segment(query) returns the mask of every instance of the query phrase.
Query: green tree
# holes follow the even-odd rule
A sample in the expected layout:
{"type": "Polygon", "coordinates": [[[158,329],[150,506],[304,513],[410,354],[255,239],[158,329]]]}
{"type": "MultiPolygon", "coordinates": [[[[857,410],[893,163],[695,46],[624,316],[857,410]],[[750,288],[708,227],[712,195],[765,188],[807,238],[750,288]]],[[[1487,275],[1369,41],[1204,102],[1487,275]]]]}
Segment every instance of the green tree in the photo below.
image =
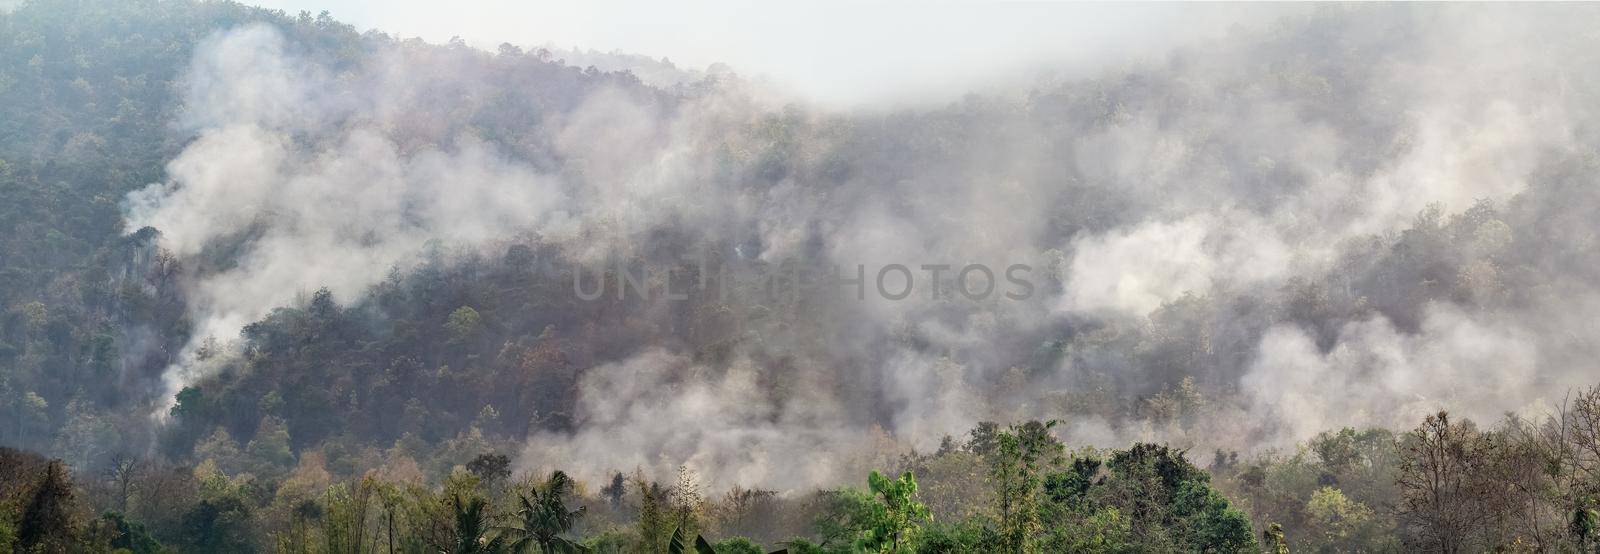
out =
{"type": "Polygon", "coordinates": [[[286,425],[281,419],[271,416],[264,416],[259,423],[256,435],[245,447],[245,453],[249,455],[252,461],[267,464],[270,471],[280,471],[294,463],[294,457],[290,445],[290,436],[286,425]]]}
{"type": "Polygon", "coordinates": [[[1046,477],[1046,513],[1050,514],[1051,545],[1072,544],[1079,540],[1071,530],[1076,528],[1103,537],[1086,550],[1111,551],[1127,550],[1152,551],[1243,552],[1255,550],[1257,543],[1248,518],[1210,485],[1209,475],[1189,462],[1181,452],[1162,445],[1138,444],[1127,450],[1113,452],[1105,465],[1090,456],[1079,457],[1065,470],[1046,477]]]}
{"type": "Polygon", "coordinates": [[[1046,467],[1060,464],[1064,447],[1049,432],[1058,423],[1053,420],[1046,422],[1031,421],[994,434],[994,447],[988,457],[991,479],[996,489],[995,503],[998,516],[1000,548],[1007,552],[1027,553],[1037,551],[1037,538],[1041,534],[1039,492],[1044,480],[1043,472],[1046,467]]]}
{"type": "Polygon", "coordinates": [[[856,543],[859,548],[874,552],[910,552],[915,544],[922,524],[932,520],[930,510],[916,498],[917,484],[912,473],[906,472],[897,479],[891,479],[874,470],[868,477],[869,490],[877,502],[868,505],[867,510],[859,515],[859,534],[856,543]]]}
{"type": "Polygon", "coordinates": [[[1305,508],[1308,521],[1307,533],[1314,537],[1318,549],[1325,551],[1350,551],[1359,550],[1373,515],[1372,510],[1359,502],[1351,500],[1339,489],[1325,485],[1313,493],[1305,508]]]}
{"type": "Polygon", "coordinates": [[[248,552],[254,550],[249,534],[251,513],[249,506],[235,494],[226,494],[203,499],[184,514],[182,521],[182,544],[189,550],[200,552],[248,552]]]}
{"type": "Polygon", "coordinates": [[[470,306],[461,306],[449,314],[445,327],[451,342],[459,344],[470,342],[481,331],[483,324],[481,314],[470,306]]]}
{"type": "Polygon", "coordinates": [[[1229,502],[1218,492],[1210,487],[1205,480],[1191,480],[1180,485],[1172,512],[1181,523],[1177,534],[1188,547],[1207,552],[1246,552],[1255,550],[1257,544],[1247,516],[1241,511],[1230,506],[1229,502]]]}
{"type": "Polygon", "coordinates": [[[1265,542],[1265,549],[1267,554],[1288,554],[1290,553],[1283,527],[1278,523],[1275,522],[1270,524],[1267,530],[1263,532],[1263,539],[1265,542]]]}
{"type": "Polygon", "coordinates": [[[14,551],[16,547],[17,537],[15,528],[13,522],[14,516],[8,511],[0,510],[0,552],[14,551]]]}
{"type": "Polygon", "coordinates": [[[324,493],[323,534],[326,552],[335,553],[351,552],[358,553],[367,545],[368,528],[367,521],[373,505],[373,494],[376,488],[372,479],[364,479],[354,490],[342,484],[333,485],[324,493]]]}
{"type": "Polygon", "coordinates": [[[500,536],[490,537],[491,527],[487,501],[481,497],[475,496],[464,499],[458,494],[452,496],[451,504],[454,518],[453,540],[446,551],[452,554],[497,554],[506,551],[505,538],[500,536]]]}
{"type": "Polygon", "coordinates": [[[639,494],[639,508],[636,524],[638,536],[638,552],[657,553],[669,541],[671,525],[668,521],[666,502],[667,491],[658,483],[646,480],[641,471],[633,476],[634,485],[639,494]]]}
{"type": "Polygon", "coordinates": [[[194,419],[199,420],[208,416],[206,400],[200,388],[196,386],[186,386],[175,395],[175,404],[169,409],[169,413],[172,417],[184,420],[194,419]]]}
{"type": "Polygon", "coordinates": [[[687,554],[691,552],[695,554],[717,554],[716,549],[702,536],[696,534],[691,542],[682,526],[674,529],[668,541],[666,552],[670,554],[687,554]]]}
{"type": "Polygon", "coordinates": [[[996,541],[993,530],[984,527],[978,518],[969,518],[958,522],[944,523],[935,522],[923,528],[918,538],[917,551],[927,553],[981,552],[989,549],[996,541]]]}
{"type": "MultiPolygon", "coordinates": [[[[165,551],[160,543],[148,533],[144,525],[134,522],[128,521],[123,514],[116,512],[107,512],[101,517],[114,534],[108,544],[114,549],[124,550],[133,554],[158,554],[165,551]]],[[[4,541],[0,539],[0,546],[4,541]]]]}
{"type": "Polygon", "coordinates": [[[712,548],[716,554],[764,554],[765,552],[759,545],[748,539],[743,537],[731,537],[717,542],[711,545],[712,548]]]}
{"type": "Polygon", "coordinates": [[[1080,516],[1051,521],[1043,541],[1043,550],[1050,552],[1096,553],[1106,554],[1139,552],[1130,521],[1116,508],[1105,507],[1089,511],[1080,516]]]}
{"type": "Polygon", "coordinates": [[[584,550],[579,544],[560,535],[572,530],[578,519],[585,515],[586,507],[569,510],[563,498],[572,492],[575,483],[563,472],[555,470],[544,482],[536,484],[527,492],[519,495],[519,506],[516,512],[517,525],[502,528],[504,535],[509,537],[511,549],[516,552],[534,551],[546,554],[578,552],[584,550]]]}

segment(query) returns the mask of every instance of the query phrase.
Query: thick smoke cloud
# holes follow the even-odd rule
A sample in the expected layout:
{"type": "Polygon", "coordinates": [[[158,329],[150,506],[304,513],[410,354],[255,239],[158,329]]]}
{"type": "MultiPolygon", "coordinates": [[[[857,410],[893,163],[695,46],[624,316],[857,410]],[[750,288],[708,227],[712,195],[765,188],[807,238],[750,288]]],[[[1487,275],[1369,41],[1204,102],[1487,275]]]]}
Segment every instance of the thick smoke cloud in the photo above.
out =
{"type": "MultiPolygon", "coordinates": [[[[164,245],[181,257],[195,257],[209,245],[249,236],[234,265],[202,276],[192,286],[191,301],[196,307],[199,337],[233,337],[244,325],[318,287],[328,287],[341,299],[350,301],[393,269],[416,263],[430,240],[469,246],[495,241],[525,229],[556,229],[568,223],[563,193],[552,178],[510,161],[483,142],[465,135],[446,148],[427,146],[406,150],[379,131],[400,112],[361,88],[350,90],[314,65],[286,54],[283,36],[269,27],[255,26],[221,34],[201,45],[187,78],[185,124],[198,131],[195,140],[167,166],[171,182],[151,186],[129,195],[129,228],[154,227],[162,231],[164,245]]],[[[194,348],[168,375],[169,395],[193,379],[194,348]]],[[[375,77],[371,86],[383,87],[408,75],[399,71],[375,77]]]]}
{"type": "MultiPolygon", "coordinates": [[[[168,376],[173,392],[206,372],[196,354],[204,337],[234,337],[240,327],[320,286],[351,303],[392,270],[406,271],[441,246],[474,252],[529,238],[558,247],[566,261],[588,267],[659,256],[663,232],[749,260],[867,268],[867,299],[846,288],[808,298],[819,306],[802,325],[745,342],[729,362],[710,363],[667,345],[642,348],[585,370],[579,382],[575,430],[530,435],[520,464],[526,467],[645,469],[662,476],[687,463],[720,485],[760,483],[788,487],[838,481],[909,448],[928,450],[986,418],[1063,417],[1069,441],[1103,443],[1139,438],[1239,449],[1286,446],[1329,427],[1406,424],[1422,412],[1461,405],[1480,418],[1533,407],[1553,390],[1584,383],[1595,346],[1592,231],[1563,226],[1573,206],[1596,206],[1593,187],[1547,185],[1593,176],[1594,131],[1595,37],[1580,26],[1592,9],[1476,6],[1331,8],[1176,52],[1162,62],[1039,87],[1021,99],[972,97],[939,110],[844,113],[779,103],[730,77],[655,95],[606,86],[545,117],[535,139],[509,144],[468,133],[451,102],[480,103],[505,90],[488,73],[488,53],[387,43],[356,68],[334,68],[300,53],[272,28],[224,30],[198,49],[187,79],[182,127],[194,138],[168,168],[169,180],[129,195],[128,228],[155,227],[180,258],[233,260],[195,273],[189,290],[200,339],[168,376]],[[912,297],[894,302],[872,293],[872,271],[895,264],[1031,265],[1032,298],[970,302],[954,295],[948,272],[938,299],[924,270],[912,297]],[[1163,422],[1133,401],[1095,399],[1096,389],[1142,400],[1177,388],[1186,374],[1208,396],[1206,421],[1163,422]],[[782,391],[770,386],[772,372],[787,372],[782,391]]],[[[667,318],[659,301],[646,314],[667,318]]]]}
{"type": "Polygon", "coordinates": [[[776,407],[759,384],[757,371],[742,361],[723,371],[711,371],[677,355],[654,348],[623,361],[596,367],[584,377],[579,398],[585,430],[573,436],[554,434],[530,436],[530,463],[544,465],[541,470],[568,468],[574,460],[588,460],[601,468],[643,468],[652,475],[669,476],[679,464],[710,470],[720,485],[756,483],[785,490],[840,479],[843,467],[872,460],[840,460],[840,452],[869,452],[872,445],[860,443],[870,437],[852,432],[837,400],[825,395],[808,395],[776,407]]]}

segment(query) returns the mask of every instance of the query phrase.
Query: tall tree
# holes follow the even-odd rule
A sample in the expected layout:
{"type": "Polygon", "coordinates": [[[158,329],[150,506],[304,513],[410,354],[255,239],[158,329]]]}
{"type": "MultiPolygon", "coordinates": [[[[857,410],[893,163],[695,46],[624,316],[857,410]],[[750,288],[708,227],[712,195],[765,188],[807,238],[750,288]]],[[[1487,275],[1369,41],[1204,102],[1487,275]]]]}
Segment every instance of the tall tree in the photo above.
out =
{"type": "Polygon", "coordinates": [[[504,537],[496,536],[492,538],[488,536],[491,531],[490,518],[488,512],[488,501],[476,496],[464,499],[459,495],[454,495],[452,501],[455,523],[453,541],[448,547],[450,554],[496,554],[506,551],[504,537]]]}
{"type": "Polygon", "coordinates": [[[75,528],[72,516],[74,497],[64,464],[59,460],[52,460],[48,464],[40,482],[22,513],[17,531],[15,546],[17,552],[40,552],[47,553],[72,551],[75,528]]]}
{"type": "Polygon", "coordinates": [[[910,552],[914,549],[922,524],[931,520],[931,514],[927,507],[916,499],[917,484],[912,473],[906,472],[896,479],[886,477],[874,470],[868,477],[869,491],[877,501],[866,512],[857,546],[871,552],[889,553],[910,552]]]}
{"type": "Polygon", "coordinates": [[[636,522],[638,537],[638,552],[653,553],[658,552],[668,541],[673,526],[668,520],[666,501],[668,493],[659,483],[645,479],[643,474],[641,470],[633,475],[633,484],[639,492],[639,511],[636,522]]]}
{"type": "Polygon", "coordinates": [[[1402,454],[1400,475],[1397,480],[1403,492],[1398,511],[1400,522],[1407,532],[1404,540],[1412,547],[1433,552],[1454,553],[1466,551],[1471,548],[1489,515],[1482,502],[1486,484],[1482,480],[1482,470],[1487,462],[1489,442],[1470,421],[1454,422],[1446,411],[1428,416],[1419,427],[1403,436],[1398,447],[1402,454]]]}
{"type": "Polygon", "coordinates": [[[1037,537],[1041,531],[1038,494],[1043,481],[1043,471],[1046,466],[1060,465],[1064,446],[1050,434],[1050,429],[1058,423],[1053,420],[1046,422],[1031,421],[993,434],[993,449],[988,456],[991,478],[996,490],[995,502],[999,521],[999,533],[1002,550],[1023,553],[1037,551],[1037,537]]]}
{"type": "Polygon", "coordinates": [[[560,536],[572,530],[578,519],[585,514],[586,508],[581,506],[575,510],[568,510],[564,497],[572,493],[575,484],[565,473],[558,470],[553,472],[544,482],[536,484],[528,491],[519,495],[519,506],[516,514],[517,524],[503,528],[504,535],[510,538],[510,547],[515,552],[535,551],[543,554],[581,552],[583,548],[575,542],[560,536]]]}

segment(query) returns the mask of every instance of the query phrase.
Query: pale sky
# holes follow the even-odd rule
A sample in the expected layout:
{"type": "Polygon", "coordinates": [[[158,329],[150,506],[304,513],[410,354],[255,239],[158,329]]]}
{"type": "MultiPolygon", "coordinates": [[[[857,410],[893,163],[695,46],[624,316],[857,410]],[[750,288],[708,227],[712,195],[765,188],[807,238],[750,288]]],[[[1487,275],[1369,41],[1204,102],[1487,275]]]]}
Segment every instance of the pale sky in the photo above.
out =
{"type": "Polygon", "coordinates": [[[819,102],[845,106],[878,102],[945,101],[1008,79],[1026,79],[1044,67],[1060,72],[1081,71],[1161,54],[1176,44],[1225,33],[1233,25],[1257,26],[1290,12],[1306,10],[1305,5],[1265,4],[1139,4],[949,1],[817,1],[763,2],[720,0],[654,1],[560,1],[466,0],[446,2],[407,0],[257,0],[260,5],[289,12],[325,10],[362,30],[374,28],[400,36],[443,42],[457,35],[474,46],[492,50],[503,41],[525,47],[543,45],[635,53],[671,59],[679,67],[697,69],[722,61],[746,76],[767,78],[788,92],[819,102]]]}

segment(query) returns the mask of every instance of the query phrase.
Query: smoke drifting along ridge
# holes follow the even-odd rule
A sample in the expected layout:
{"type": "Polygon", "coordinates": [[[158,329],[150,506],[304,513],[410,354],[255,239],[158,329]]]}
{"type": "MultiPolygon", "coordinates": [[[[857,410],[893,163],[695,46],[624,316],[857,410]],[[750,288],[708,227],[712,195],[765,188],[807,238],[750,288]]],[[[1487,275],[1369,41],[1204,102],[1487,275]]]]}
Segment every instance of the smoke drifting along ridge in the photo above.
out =
{"type": "MultiPolygon", "coordinates": [[[[380,42],[358,67],[334,67],[302,53],[276,30],[261,25],[222,31],[199,47],[186,79],[183,129],[194,138],[168,166],[169,179],[128,196],[128,230],[154,226],[178,257],[233,260],[195,273],[189,287],[198,339],[167,374],[168,397],[219,362],[199,355],[206,337],[224,338],[311,290],[327,286],[341,302],[355,302],[393,270],[407,271],[435,252],[490,252],[520,240],[552,245],[571,265],[597,268],[621,259],[659,263],[690,244],[774,264],[790,257],[873,272],[886,264],[1029,265],[1037,293],[1025,300],[968,301],[950,293],[934,298],[923,270],[915,294],[897,302],[845,288],[816,295],[802,324],[742,342],[733,356],[713,361],[663,340],[583,371],[573,429],[528,436],[522,467],[632,469],[667,475],[678,463],[700,468],[719,486],[751,482],[790,488],[840,480],[907,447],[926,450],[984,420],[1060,417],[1075,444],[1153,437],[1193,446],[1250,449],[1281,447],[1340,425],[1401,425],[1446,404],[1477,418],[1530,409],[1550,392],[1592,381],[1600,298],[1592,273],[1600,266],[1592,222],[1573,216],[1600,204],[1594,127],[1600,45],[1592,7],[1369,6],[1326,10],[1171,54],[1165,61],[1037,88],[1021,100],[974,97],[940,110],[839,113],[780,103],[726,75],[667,90],[604,85],[538,116],[539,128],[513,141],[474,130],[473,109],[519,93],[497,56],[467,49],[380,42]],[[1108,390],[1149,399],[1184,387],[1187,375],[1207,400],[1181,408],[1218,414],[1197,422],[1094,396],[1108,390]]],[[[659,300],[641,316],[666,321],[671,311],[659,300]]]]}

